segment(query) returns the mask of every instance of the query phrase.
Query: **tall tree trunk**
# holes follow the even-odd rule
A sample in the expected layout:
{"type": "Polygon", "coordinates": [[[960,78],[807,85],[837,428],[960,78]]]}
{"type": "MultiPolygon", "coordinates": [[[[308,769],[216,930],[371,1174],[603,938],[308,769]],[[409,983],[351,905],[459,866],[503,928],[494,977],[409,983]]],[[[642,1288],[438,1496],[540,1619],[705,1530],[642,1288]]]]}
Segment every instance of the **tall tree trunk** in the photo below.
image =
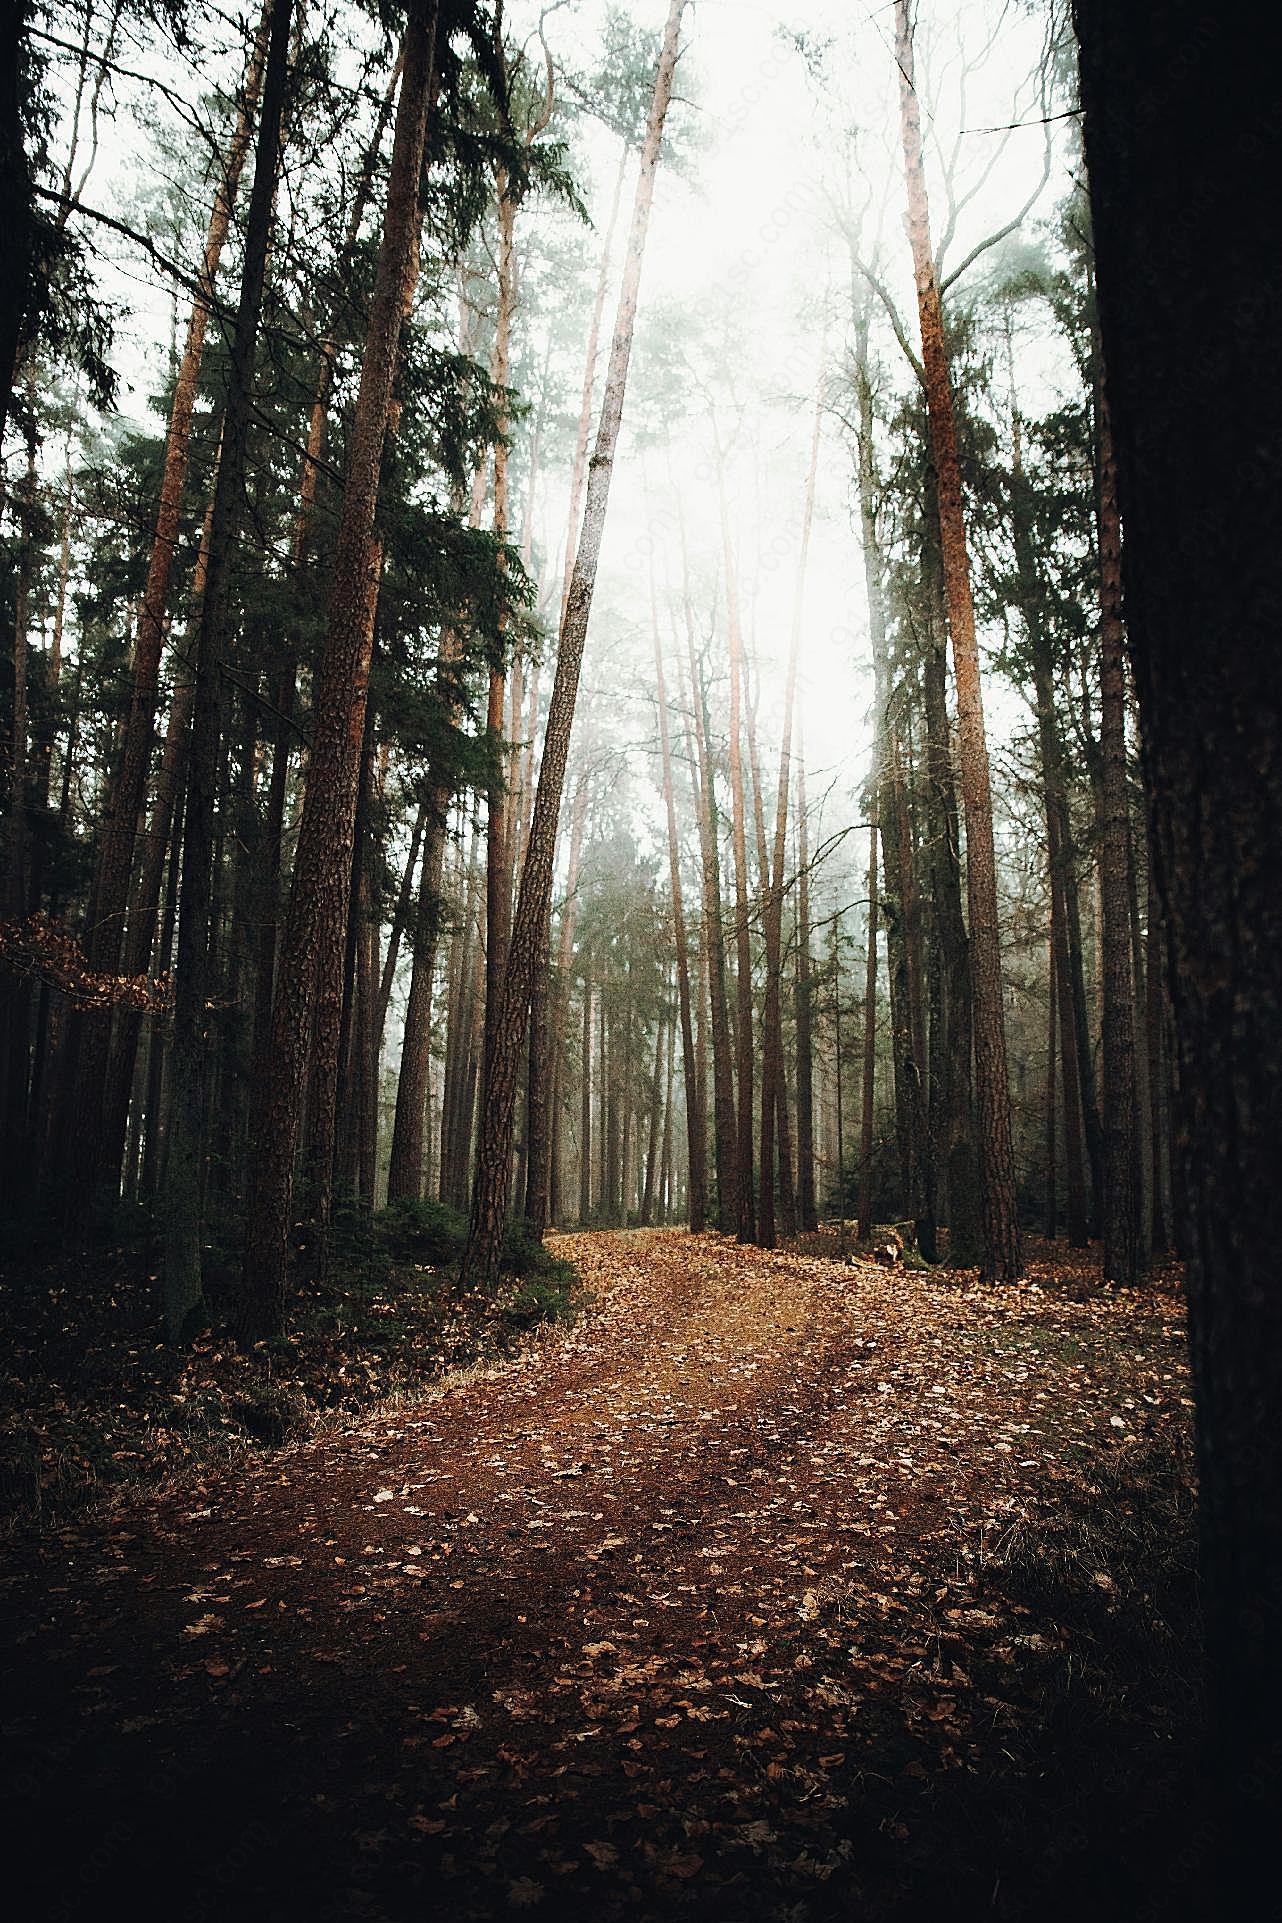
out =
{"type": "Polygon", "coordinates": [[[1275,875],[1282,834],[1282,658],[1277,643],[1282,571],[1275,505],[1282,489],[1282,390],[1275,337],[1282,298],[1282,255],[1267,241],[1279,195],[1270,58],[1262,60],[1256,12],[1193,0],[1138,0],[1126,7],[1076,0],[1103,349],[1116,436],[1129,639],[1140,703],[1146,779],[1176,1039],[1202,1545],[1201,1603],[1210,1665],[1212,1748],[1207,1780],[1223,1830],[1206,1878],[1204,1909],[1235,1917],[1257,1913],[1276,1876],[1276,1818],[1282,1784],[1282,1294],[1276,1283],[1282,1207],[1276,1160],[1282,1124],[1282,902],[1275,875]],[[1190,180],[1187,137],[1198,128],[1198,167],[1190,180]]]}
{"type": "Polygon", "coordinates": [[[414,899],[414,878],[429,810],[429,801],[421,800],[416,811],[411,831],[410,842],[389,929],[387,949],[383,959],[378,989],[375,1015],[378,1035],[383,1036],[404,932],[409,923],[411,903],[414,899]]]}
{"type": "Polygon", "coordinates": [[[974,1035],[985,1244],[984,1273],[988,1279],[1015,1279],[1022,1273],[1006,1050],[991,792],[952,386],[940,295],[931,242],[918,101],[915,88],[909,0],[896,0],[896,45],[910,236],[917,292],[928,417],[937,484],[942,555],[957,696],[959,749],[966,833],[974,1035]]]}
{"type": "Polygon", "coordinates": [[[927,615],[922,664],[923,703],[927,734],[926,775],[933,953],[944,1031],[939,1089],[932,1073],[931,1106],[939,1115],[939,1129],[931,1128],[932,1150],[943,1155],[945,1187],[948,1201],[949,1259],[953,1267],[978,1267],[983,1260],[983,1229],[978,1161],[976,1156],[973,1068],[973,1000],[969,943],[963,911],[960,827],[947,696],[947,619],[933,490],[928,484],[930,530],[925,545],[927,615]]]}
{"type": "Polygon", "coordinates": [[[885,883],[883,914],[887,928],[888,973],[896,1110],[906,1210],[913,1220],[916,1243],[927,1260],[934,1259],[933,1193],[929,1174],[928,1119],[924,1073],[925,1055],[920,993],[918,895],[915,872],[915,848],[898,725],[887,717],[883,792],[878,804],[885,883]]]}
{"type": "Polygon", "coordinates": [[[176,959],[169,1135],[164,1186],[165,1241],[164,1284],[166,1330],[171,1342],[185,1341],[199,1317],[202,1303],[203,1192],[207,1118],[208,1018],[211,965],[214,826],[220,736],[221,680],[231,621],[231,570],[245,506],[244,494],[254,390],[254,365],[262,308],[287,87],[293,0],[272,0],[239,301],[232,340],[218,475],[209,527],[208,561],[194,650],[191,738],[184,822],[176,959]]]}
{"type": "Polygon", "coordinates": [[[873,1165],[877,1003],[878,850],[879,825],[875,806],[869,836],[867,946],[864,1004],[864,1024],[861,1105],[861,1136],[858,1238],[866,1243],[872,1235],[874,1198],[874,1169],[873,1165]]]}
{"type": "Polygon", "coordinates": [[[1051,679],[1041,658],[1035,656],[1035,683],[1048,847],[1053,963],[1055,969],[1063,1095],[1067,1230],[1070,1246],[1086,1247],[1090,1237],[1082,1143],[1085,1134],[1075,1001],[1073,957],[1067,896],[1072,851],[1065,841],[1067,815],[1063,787],[1062,761],[1051,679]]]}
{"type": "Polygon", "coordinates": [[[1152,1137],[1153,1182],[1152,1247],[1155,1253],[1165,1253],[1171,1246],[1169,1188],[1167,1111],[1168,1063],[1167,1040],[1167,1002],[1163,958],[1162,915],[1151,851],[1148,866],[1147,936],[1145,946],[1145,1002],[1151,1112],[1149,1121],[1152,1137]]]}
{"type": "MultiPolygon", "coordinates": [[[[426,795],[418,814],[424,840],[422,869],[388,1173],[388,1200],[418,1199],[423,1191],[426,1112],[431,1056],[430,1028],[432,993],[441,920],[441,894],[449,811],[455,788],[453,774],[438,766],[429,768],[426,795]]],[[[458,679],[463,647],[461,633],[450,627],[441,636],[433,686],[434,698],[452,726],[458,724],[461,708],[458,679]]],[[[473,476],[468,524],[478,528],[483,510],[486,462],[481,462],[473,476]]],[[[391,985],[391,969],[396,942],[390,947],[378,1021],[380,1034],[391,985]]],[[[455,512],[462,511],[461,489],[451,502],[455,512]]],[[[503,514],[506,518],[506,469],[503,486],[503,514]]],[[[490,853],[499,856],[491,840],[490,853]]]]}
{"type": "Polygon", "coordinates": [[[582,999],[581,1100],[579,1153],[579,1218],[583,1226],[591,1220],[592,1188],[591,1182],[592,1162],[592,1033],[593,1023],[592,986],[586,957],[582,999]]]}
{"type": "MultiPolygon", "coordinates": [[[[572,816],[565,899],[560,921],[556,978],[551,990],[553,1003],[547,1019],[552,1051],[547,1127],[549,1140],[548,1207],[552,1220],[558,1219],[563,1210],[561,1177],[565,1108],[564,1090],[570,995],[570,980],[578,902],[577,890],[590,794],[590,769],[585,765],[578,778],[572,816]]],[[[536,1046],[532,1029],[532,1049],[536,1046]]]]}
{"type": "Polygon", "coordinates": [[[550,901],[557,825],[581,665],[620,425],[633,335],[643,253],[664,122],[671,95],[684,0],[671,0],[641,160],[632,226],[596,442],[588,481],[582,530],[561,635],[527,851],[523,869],[485,1095],[469,1234],[461,1267],[462,1283],[496,1280],[508,1197],[513,1109],[539,939],[550,901]]]}
{"type": "MultiPolygon", "coordinates": [[[[165,1099],[169,1050],[167,1024],[154,1012],[150,1018],[146,1104],[146,1130],[141,1177],[142,1193],[151,1201],[159,1195],[162,1175],[165,1119],[169,1108],[165,1099]]],[[[180,850],[172,844],[169,853],[158,942],[158,967],[162,974],[169,971],[172,962],[177,919],[180,850]]],[[[181,812],[181,794],[176,804],[181,812]]]]}
{"type": "Polygon", "coordinates": [[[813,1063],[813,1000],[810,939],[811,935],[809,860],[804,755],[799,719],[796,795],[798,834],[798,898],[795,1006],[796,1014],[797,1151],[798,1163],[797,1200],[799,1225],[803,1233],[815,1230],[818,1223],[815,1182],[813,1063]]]}
{"type": "Polygon", "coordinates": [[[145,798],[173,564],[179,548],[181,515],[189,467],[191,425],[216,279],[264,81],[265,50],[277,0],[266,0],[247,70],[240,107],[212,207],[170,413],[155,527],[139,614],[129,710],[121,754],[102,825],[96,879],[96,913],[88,945],[94,967],[113,972],[119,964],[137,828],[145,798]]]}
{"type": "Polygon", "coordinates": [[[472,1110],[466,1096],[474,1016],[473,1001],[476,983],[483,982],[483,955],[480,950],[478,926],[479,904],[478,828],[473,818],[460,930],[453,947],[457,957],[456,995],[451,1004],[447,1040],[443,1092],[440,1161],[440,1198],[453,1206],[466,1207],[472,1110]]]}
{"type": "Polygon", "coordinates": [[[525,1189],[523,1215],[530,1234],[541,1241],[548,1225],[551,1168],[550,1137],[552,1122],[549,1085],[553,1076],[550,1023],[550,913],[542,926],[532,982],[527,1073],[525,1189]]]}
{"type": "Polygon", "coordinates": [[[1148,1049],[1143,1026],[1146,997],[1144,945],[1140,921],[1136,839],[1143,834],[1143,824],[1135,824],[1129,775],[1127,783],[1127,900],[1133,992],[1132,1003],[1135,1073],[1135,1108],[1133,1125],[1138,1176],[1136,1190],[1138,1214],[1136,1236],[1140,1272],[1146,1272],[1151,1265],[1154,1182],[1154,1170],[1148,1049]]]}
{"type": "Polygon", "coordinates": [[[858,408],[858,451],[857,474],[864,570],[875,686],[875,735],[874,811],[879,827],[886,882],[880,909],[886,926],[896,1121],[906,1212],[913,1217],[918,1244],[934,1254],[934,1221],[927,1177],[928,1157],[924,1028],[920,1005],[920,919],[915,876],[915,847],[895,714],[883,560],[878,526],[872,389],[866,312],[857,316],[854,358],[858,408]]]}
{"type": "MultiPolygon", "coordinates": [[[[491,664],[487,716],[487,737],[490,759],[487,789],[486,952],[486,989],[484,1069],[483,1091],[488,1085],[491,1061],[499,1042],[499,1027],[504,1018],[503,997],[512,915],[512,841],[513,819],[509,738],[505,725],[506,676],[502,662],[491,664]]],[[[499,233],[495,338],[490,373],[496,388],[505,393],[510,373],[510,339],[516,292],[513,237],[516,205],[509,192],[507,171],[500,166],[496,174],[499,233]]],[[[504,414],[494,449],[493,531],[499,544],[506,541],[508,529],[508,452],[504,414]]]]}
{"type": "Polygon", "coordinates": [[[823,378],[821,369],[805,483],[791,634],[786,676],[771,867],[763,879],[765,915],[766,979],[763,1033],[761,1116],[761,1189],[758,1239],[762,1247],[774,1247],[774,1154],[775,1116],[785,1096],[782,1020],[782,923],[787,824],[796,689],[803,625],[805,580],[812,525],[822,416],[823,378]]]}
{"type": "Polygon", "coordinates": [[[431,999],[439,934],[448,793],[438,790],[427,805],[429,814],[414,928],[410,987],[407,1001],[388,1175],[388,1201],[418,1200],[422,1193],[427,1094],[431,1047],[431,999]]]}
{"type": "Polygon", "coordinates": [[[571,475],[558,629],[565,621],[579,540],[584,481],[587,469],[596,366],[599,350],[601,322],[609,283],[611,255],[627,165],[628,151],[625,143],[621,149],[601,253],[592,314],[589,329],[571,475]]]}
{"type": "Polygon", "coordinates": [[[842,1009],[841,998],[840,913],[830,923],[832,980],[834,1099],[836,1191],[840,1236],[844,1248],[847,1209],[843,1085],[843,1046],[841,1020],[842,1009]]]}
{"type": "Polygon", "coordinates": [[[689,707],[693,748],[687,748],[700,840],[703,901],[702,953],[706,961],[713,1064],[714,1151],[717,1177],[716,1226],[724,1233],[735,1227],[738,1188],[737,1161],[739,1152],[734,1093],[722,914],[718,824],[714,775],[708,744],[708,716],[705,692],[694,653],[692,612],[686,596],[687,637],[692,685],[689,707]]]}
{"type": "Polygon", "coordinates": [[[6,270],[0,285],[0,444],[8,426],[14,375],[35,312],[39,272],[39,231],[35,214],[34,177],[27,150],[21,79],[24,68],[24,45],[36,10],[29,0],[6,0],[0,12],[0,218],[6,238],[6,270]]]}
{"type": "Polygon", "coordinates": [[[1056,1070],[1057,1031],[1058,1027],[1056,957],[1054,938],[1052,933],[1048,956],[1048,1010],[1045,1139],[1046,1149],[1044,1231],[1047,1240],[1053,1241],[1057,1235],[1058,1221],[1057,1075],[1056,1070]]]}
{"type": "Polygon", "coordinates": [[[1128,865],[1129,822],[1125,728],[1125,630],[1122,617],[1121,528],[1111,430],[1106,396],[1102,384],[1097,393],[1097,418],[1101,618],[1100,635],[1101,734],[1099,866],[1102,910],[1103,1118],[1106,1157],[1104,1195],[1103,1273],[1108,1280],[1132,1285],[1140,1272],[1139,1218],[1140,1188],[1136,1134],[1137,1112],[1133,982],[1130,928],[1128,865]]]}
{"type": "Polygon", "coordinates": [[[345,932],[346,880],[351,861],[359,751],[363,730],[379,560],[374,524],[381,459],[390,411],[402,329],[417,283],[419,203],[426,123],[435,84],[436,0],[412,0],[407,25],[388,194],[339,522],[326,644],[317,680],[314,735],[278,973],[271,1048],[256,1108],[259,1120],[239,1321],[243,1334],[270,1333],[283,1325],[294,1162],[314,1008],[326,1000],[332,1022],[335,978],[340,975],[345,932]]]}
{"type": "Polygon", "coordinates": [[[682,888],[666,687],[652,580],[651,588],[656,686],[662,765],[662,776],[668,840],[670,881],[687,1126],[689,1225],[693,1233],[700,1233],[706,1224],[706,1139],[698,1087],[689,977],[689,958],[682,888]]]}
{"type": "MultiPolygon", "coordinates": [[[[38,448],[33,410],[27,425],[27,464],[21,503],[19,533],[20,548],[13,613],[13,685],[7,826],[4,838],[4,911],[12,921],[21,921],[28,911],[28,819],[30,804],[28,733],[29,640],[32,576],[36,553],[37,465],[38,448]]],[[[29,1196],[33,1146],[29,1124],[32,1055],[31,1042],[31,984],[19,977],[9,980],[0,1013],[0,1099],[4,1106],[0,1193],[7,1192],[9,1203],[21,1206],[29,1196]]]]}
{"type": "Polygon", "coordinates": [[[675,1023],[670,1021],[667,1026],[667,1050],[665,1076],[664,1115],[658,1193],[658,1221],[665,1226],[671,1222],[674,1214],[673,1146],[673,1107],[675,1064],[675,1023]]]}
{"type": "Polygon", "coordinates": [[[1022,423],[1012,391],[1012,470],[1011,525],[1021,607],[1031,652],[1047,842],[1048,877],[1051,902],[1051,952],[1062,1069],[1067,1236],[1071,1247],[1086,1247],[1089,1237],[1083,1154],[1085,1132],[1068,907],[1069,892],[1077,893],[1060,726],[1055,697],[1053,652],[1042,611],[1042,593],[1022,459],[1022,423]]]}
{"type": "Polygon", "coordinates": [[[743,648],[720,453],[718,459],[730,664],[729,720],[729,775],[731,791],[737,1018],[736,1034],[737,1160],[736,1230],[741,1243],[756,1240],[753,1146],[754,1124],[754,1035],[751,946],[748,911],[745,799],[742,756],[743,648]]]}
{"type": "Polygon", "coordinates": [[[645,1160],[644,1181],[639,1210],[639,1226],[649,1227],[652,1221],[661,1133],[661,1114],[663,1103],[663,1080],[665,1021],[661,1018],[656,1023],[655,1056],[651,1092],[648,1138],[645,1160]]]}
{"type": "MultiPolygon", "coordinates": [[[[291,753],[294,746],[299,648],[297,637],[291,635],[271,680],[273,710],[272,760],[262,838],[262,863],[259,879],[259,921],[255,982],[253,1062],[250,1077],[251,1088],[263,1087],[270,1047],[277,953],[282,904],[282,855],[291,753]]],[[[302,591],[311,585],[313,522],[328,428],[337,345],[332,329],[322,341],[316,365],[302,468],[291,558],[295,584],[302,591]]],[[[403,63],[398,59],[388,84],[358,178],[334,277],[336,286],[344,289],[349,279],[403,63]]],[[[378,1003],[377,1030],[381,1037],[391,980],[390,973],[378,1003]]]]}

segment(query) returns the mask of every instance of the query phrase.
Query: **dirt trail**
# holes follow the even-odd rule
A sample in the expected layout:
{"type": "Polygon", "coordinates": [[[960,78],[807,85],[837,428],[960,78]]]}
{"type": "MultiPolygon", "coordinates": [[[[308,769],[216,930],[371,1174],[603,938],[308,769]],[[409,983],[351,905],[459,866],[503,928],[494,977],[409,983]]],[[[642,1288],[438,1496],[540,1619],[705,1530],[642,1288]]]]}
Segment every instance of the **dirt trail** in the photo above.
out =
{"type": "MultiPolygon", "coordinates": [[[[996,1295],[950,1275],[905,1276],[660,1232],[563,1237],[595,1300],[571,1332],[545,1335],[501,1367],[447,1383],[414,1406],[346,1434],[259,1456],[235,1473],[119,1507],[108,1522],[44,1538],[7,1581],[6,1729],[17,1750],[16,1827],[29,1844],[23,1917],[96,1915],[117,1895],[137,1913],[205,1918],[485,1918],[525,1909],[542,1916],[765,1918],[918,1915],[946,1897],[953,1915],[1057,1915],[1043,1862],[1021,1863],[1007,1813],[984,1815],[994,1791],[1035,1780],[1047,1675],[1084,1629],[993,1589],[991,1552],[1090,1457],[1133,1446],[1179,1413],[1184,1387],[1173,1298],[1076,1301],[1025,1287],[996,1295]]],[[[1096,1914],[1125,1914],[1126,1868],[1109,1859],[1093,1892],[1096,1914]]],[[[1114,1577],[1100,1569],[1093,1606],[1125,1626],[1114,1577]]]]}

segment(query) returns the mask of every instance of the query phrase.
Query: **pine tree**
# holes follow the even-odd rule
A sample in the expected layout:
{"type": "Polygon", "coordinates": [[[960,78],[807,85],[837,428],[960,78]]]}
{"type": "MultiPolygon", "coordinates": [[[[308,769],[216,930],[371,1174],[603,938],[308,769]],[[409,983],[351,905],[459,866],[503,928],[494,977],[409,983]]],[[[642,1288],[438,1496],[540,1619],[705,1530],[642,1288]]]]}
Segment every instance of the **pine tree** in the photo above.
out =
{"type": "Polygon", "coordinates": [[[1022,1272],[1011,1128],[990,779],[952,385],[929,223],[909,0],[896,0],[896,45],[910,236],[917,292],[925,388],[936,479],[944,577],[957,693],[962,792],[965,809],[975,1056],[984,1221],[984,1271],[990,1279],[1016,1279],[1022,1272]]]}

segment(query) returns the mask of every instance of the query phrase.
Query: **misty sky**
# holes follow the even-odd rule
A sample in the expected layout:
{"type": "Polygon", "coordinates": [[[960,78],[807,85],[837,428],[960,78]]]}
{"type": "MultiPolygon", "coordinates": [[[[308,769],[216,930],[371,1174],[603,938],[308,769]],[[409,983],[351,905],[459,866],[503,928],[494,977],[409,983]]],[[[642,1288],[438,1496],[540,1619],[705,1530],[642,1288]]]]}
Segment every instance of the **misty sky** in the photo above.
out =
{"type": "MultiPolygon", "coordinates": [[[[753,0],[700,0],[688,9],[672,129],[686,159],[681,172],[661,169],[642,287],[640,327],[584,676],[641,748],[650,742],[650,581],[654,570],[663,624],[681,572],[676,516],[684,522],[701,627],[724,615],[719,499],[710,420],[714,408],[726,448],[725,482],[747,639],[761,662],[763,755],[768,771],[779,749],[774,709],[792,617],[804,473],[819,369],[840,380],[852,270],[843,227],[855,223],[916,339],[899,157],[892,10],[825,0],[776,7],[753,0]]],[[[1043,10],[985,0],[920,0],[918,74],[933,153],[932,212],[937,237],[947,212],[943,161],[951,165],[959,208],[948,264],[1011,218],[1040,179],[1046,135],[1035,77],[1045,26],[1043,10]]],[[[862,562],[851,514],[849,449],[835,415],[825,414],[815,524],[806,586],[802,705],[813,793],[829,792],[824,827],[854,819],[868,755],[870,698],[862,562]]],[[[124,412],[139,414],[168,340],[169,299],[123,250],[110,291],[131,308],[120,328],[124,412]]],[[[87,201],[105,205],[137,193],[152,162],[140,132],[123,113],[107,129],[87,201]]],[[[604,7],[592,0],[548,14],[547,37],[556,57],[590,68],[604,7]]],[[[536,494],[536,542],[550,570],[560,570],[568,476],[560,464],[546,470],[536,494]]],[[[617,147],[591,127],[576,137],[586,197],[599,233],[604,226],[617,147]]],[[[1035,337],[1020,340],[1020,387],[1033,406],[1046,400],[1062,373],[1052,348],[1035,337]]],[[[990,684],[990,730],[1006,732],[1021,719],[1018,698],[990,684]]],[[[1051,127],[1055,164],[1033,220],[1067,185],[1062,129],[1051,127]]],[[[891,384],[911,378],[888,328],[878,325],[878,346],[891,384]]],[[[530,34],[542,10],[522,0],[506,9],[512,34],[530,34]]],[[[663,0],[630,0],[633,18],[658,32],[667,10],[663,0]]],[[[172,63],[163,70],[179,95],[195,99],[200,76],[172,63]]],[[[654,830],[653,802],[637,780],[643,835],[654,830]]],[[[597,241],[581,237],[586,278],[597,241]]],[[[537,311],[517,321],[538,337],[537,311]]],[[[163,100],[141,118],[164,117],[163,100]]],[[[534,230],[550,216],[534,207],[534,230]]]]}

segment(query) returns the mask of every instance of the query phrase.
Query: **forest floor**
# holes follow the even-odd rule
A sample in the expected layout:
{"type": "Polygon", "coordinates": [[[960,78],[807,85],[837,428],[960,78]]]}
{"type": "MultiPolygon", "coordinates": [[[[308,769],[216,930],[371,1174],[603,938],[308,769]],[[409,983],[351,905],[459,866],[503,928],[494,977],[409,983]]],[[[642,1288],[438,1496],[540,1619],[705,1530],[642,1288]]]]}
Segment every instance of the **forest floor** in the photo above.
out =
{"type": "Polygon", "coordinates": [[[506,1361],[453,1376],[352,1426],[119,1496],[103,1512],[12,1542],[3,1594],[4,1734],[15,1761],[5,1882],[21,1919],[128,1913],[210,1919],[636,1918],[779,1919],[1154,1917],[1196,1913],[1196,1859],[1184,1821],[1199,1716],[1183,1304],[1173,1270],[1140,1291],[1105,1291],[1091,1262],[1041,1244],[1025,1284],[990,1290],[963,1273],[909,1273],[662,1231],[558,1237],[591,1295],[573,1328],[540,1330],[506,1361]]]}

